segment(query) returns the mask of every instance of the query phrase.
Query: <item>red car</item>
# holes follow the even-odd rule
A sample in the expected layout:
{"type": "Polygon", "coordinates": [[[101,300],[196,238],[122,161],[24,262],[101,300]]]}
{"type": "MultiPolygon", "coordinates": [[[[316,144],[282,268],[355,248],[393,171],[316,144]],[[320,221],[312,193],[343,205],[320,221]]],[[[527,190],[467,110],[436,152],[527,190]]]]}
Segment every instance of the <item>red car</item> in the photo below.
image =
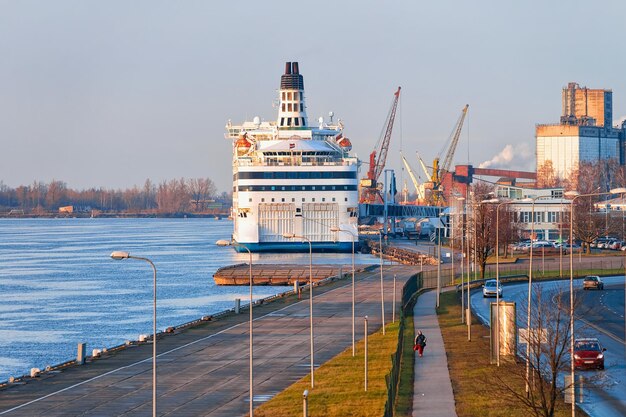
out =
{"type": "Polygon", "coordinates": [[[604,352],[607,350],[601,346],[597,338],[583,338],[581,339],[576,339],[574,345],[574,360],[575,368],[591,368],[604,369],[604,352]]]}

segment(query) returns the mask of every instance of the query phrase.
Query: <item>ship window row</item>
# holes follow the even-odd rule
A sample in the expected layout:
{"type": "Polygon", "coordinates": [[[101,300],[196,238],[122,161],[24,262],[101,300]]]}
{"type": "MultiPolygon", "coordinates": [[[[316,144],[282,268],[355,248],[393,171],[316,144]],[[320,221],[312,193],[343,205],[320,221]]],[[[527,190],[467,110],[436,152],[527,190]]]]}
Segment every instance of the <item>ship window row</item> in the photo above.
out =
{"type": "Polygon", "coordinates": [[[305,118],[303,117],[299,118],[299,117],[290,118],[292,117],[284,118],[286,117],[281,117],[280,124],[280,126],[306,126],[305,118]],[[285,125],[285,121],[286,119],[286,123],[285,125]],[[293,120],[293,125],[292,123],[293,120]]]}
{"type": "MultiPolygon", "coordinates": [[[[297,112],[299,108],[299,112],[304,112],[304,104],[302,103],[287,103],[283,102],[281,106],[282,112],[287,112],[285,111],[292,112],[297,112]]],[[[296,126],[298,122],[298,119],[295,120],[296,126]]]]}
{"type": "Polygon", "coordinates": [[[280,151],[279,152],[265,151],[263,153],[264,156],[322,156],[335,156],[338,152],[322,151],[299,151],[280,151]]]}
{"type": "Polygon", "coordinates": [[[233,175],[233,180],[236,181],[239,179],[243,180],[254,179],[335,179],[357,179],[357,171],[307,171],[298,172],[288,171],[278,171],[276,172],[240,172],[233,175]]]}
{"type": "MultiPolygon", "coordinates": [[[[266,202],[266,198],[261,198],[261,202],[264,203],[266,202]]],[[[277,198],[271,198],[272,203],[276,202],[277,198]]],[[[281,202],[286,202],[286,198],[280,198],[281,202]]],[[[332,196],[332,202],[336,202],[336,198],[332,196]]],[[[311,198],[311,202],[316,202],[316,198],[311,198]]],[[[326,202],[326,198],[321,198],[321,202],[326,202]]],[[[296,212],[301,212],[301,208],[296,208],[296,212]]],[[[296,200],[295,198],[291,198],[291,202],[295,202],[296,200]]],[[[302,202],[306,202],[306,198],[302,198],[302,202]]],[[[252,203],[252,198],[250,198],[248,202],[252,203]]],[[[345,202],[349,201],[347,200],[349,199],[345,198],[345,202]]],[[[349,217],[353,217],[351,212],[349,217]]]]}
{"type": "Polygon", "coordinates": [[[282,100],[294,100],[296,101],[304,98],[302,93],[301,95],[301,93],[297,91],[293,92],[287,92],[283,91],[282,94],[282,100]]]}
{"type": "Polygon", "coordinates": [[[238,187],[238,192],[276,191],[357,191],[357,186],[355,185],[296,185],[275,186],[261,185],[243,185],[238,187]]]}

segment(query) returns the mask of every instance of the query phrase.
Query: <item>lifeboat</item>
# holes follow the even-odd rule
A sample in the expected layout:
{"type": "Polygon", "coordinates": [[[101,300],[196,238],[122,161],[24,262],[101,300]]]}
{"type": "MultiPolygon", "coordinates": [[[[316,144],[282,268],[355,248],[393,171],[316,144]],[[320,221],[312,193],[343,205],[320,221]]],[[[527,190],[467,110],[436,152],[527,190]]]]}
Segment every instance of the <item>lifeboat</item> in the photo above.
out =
{"type": "Polygon", "coordinates": [[[239,137],[235,144],[237,151],[238,155],[242,155],[248,152],[252,145],[252,144],[247,138],[247,133],[245,133],[239,137]]]}
{"type": "Polygon", "coordinates": [[[341,135],[339,135],[336,140],[338,145],[345,151],[349,151],[352,149],[352,145],[350,140],[346,137],[344,137],[341,135]]]}

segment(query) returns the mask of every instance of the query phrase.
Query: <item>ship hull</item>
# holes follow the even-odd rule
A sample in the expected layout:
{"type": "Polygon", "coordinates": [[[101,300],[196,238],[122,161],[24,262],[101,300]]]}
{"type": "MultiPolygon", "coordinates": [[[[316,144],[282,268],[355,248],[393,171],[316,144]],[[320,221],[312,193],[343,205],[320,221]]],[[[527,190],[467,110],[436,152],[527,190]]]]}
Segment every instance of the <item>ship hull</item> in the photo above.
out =
{"type": "MultiPolygon", "coordinates": [[[[240,246],[244,246],[254,253],[264,252],[273,253],[304,253],[309,252],[309,246],[307,242],[268,242],[264,243],[240,243],[232,247],[238,252],[242,253],[247,253],[247,250],[240,246]]],[[[352,242],[312,242],[312,251],[315,252],[340,253],[352,253],[352,242]]],[[[360,247],[359,243],[355,242],[355,251],[358,251],[360,247]]]]}

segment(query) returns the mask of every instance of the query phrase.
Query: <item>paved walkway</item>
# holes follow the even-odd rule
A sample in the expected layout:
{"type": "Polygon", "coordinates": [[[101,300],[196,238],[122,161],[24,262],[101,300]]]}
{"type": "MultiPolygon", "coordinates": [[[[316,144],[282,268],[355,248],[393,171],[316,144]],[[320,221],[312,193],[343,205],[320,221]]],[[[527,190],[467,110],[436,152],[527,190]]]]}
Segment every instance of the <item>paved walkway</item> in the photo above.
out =
{"type": "Polygon", "coordinates": [[[414,371],[415,375],[413,405],[413,417],[444,417],[457,416],[455,409],[455,403],[448,369],[447,358],[435,309],[436,301],[436,291],[428,291],[419,296],[414,309],[414,315],[415,331],[421,330],[427,338],[427,343],[423,357],[416,356],[414,371]]]}

